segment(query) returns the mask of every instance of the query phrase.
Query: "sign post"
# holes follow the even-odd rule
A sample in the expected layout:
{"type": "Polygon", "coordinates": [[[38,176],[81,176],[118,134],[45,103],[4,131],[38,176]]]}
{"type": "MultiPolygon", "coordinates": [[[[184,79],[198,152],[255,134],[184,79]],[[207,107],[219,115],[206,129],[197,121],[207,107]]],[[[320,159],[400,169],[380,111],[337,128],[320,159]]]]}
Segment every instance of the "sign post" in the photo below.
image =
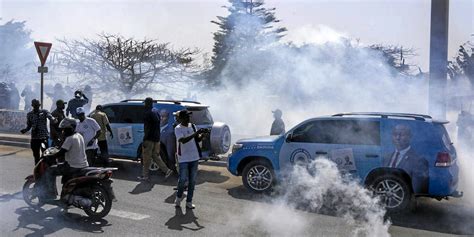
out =
{"type": "Polygon", "coordinates": [[[41,108],[43,108],[43,99],[44,73],[48,73],[48,67],[44,66],[52,45],[51,43],[39,42],[34,42],[35,47],[41,63],[41,66],[38,67],[38,73],[41,73],[41,95],[40,99],[41,103],[41,108]]]}

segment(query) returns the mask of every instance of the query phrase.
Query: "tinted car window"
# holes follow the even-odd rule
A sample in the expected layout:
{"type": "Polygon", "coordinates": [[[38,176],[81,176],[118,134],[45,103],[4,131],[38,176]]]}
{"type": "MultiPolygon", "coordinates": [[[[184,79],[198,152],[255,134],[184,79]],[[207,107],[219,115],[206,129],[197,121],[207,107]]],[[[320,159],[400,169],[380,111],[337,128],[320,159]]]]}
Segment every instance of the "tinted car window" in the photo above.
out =
{"type": "Polygon", "coordinates": [[[108,118],[110,123],[119,123],[120,119],[120,106],[104,106],[103,109],[106,114],[108,118]]]}
{"type": "Polygon", "coordinates": [[[191,123],[199,125],[209,124],[213,124],[213,120],[211,115],[209,111],[206,107],[189,107],[186,109],[192,112],[191,119],[191,123]]]}
{"type": "Polygon", "coordinates": [[[311,143],[340,144],[365,145],[380,145],[380,123],[377,121],[349,120],[327,120],[325,121],[313,121],[302,125],[294,130],[292,141],[296,142],[311,143]]]}
{"type": "Polygon", "coordinates": [[[143,123],[144,119],[144,106],[140,105],[123,105],[122,108],[122,113],[121,120],[120,118],[121,123],[143,123]]]}

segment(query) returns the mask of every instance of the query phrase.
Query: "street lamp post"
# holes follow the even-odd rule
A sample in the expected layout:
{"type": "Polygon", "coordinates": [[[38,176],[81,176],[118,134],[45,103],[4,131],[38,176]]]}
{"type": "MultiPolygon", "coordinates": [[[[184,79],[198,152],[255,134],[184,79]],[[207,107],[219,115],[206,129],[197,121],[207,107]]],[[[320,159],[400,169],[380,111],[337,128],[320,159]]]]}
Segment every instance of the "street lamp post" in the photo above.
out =
{"type": "Polygon", "coordinates": [[[447,73],[448,44],[449,4],[449,0],[431,0],[431,21],[430,44],[430,54],[429,77],[429,113],[433,116],[440,119],[446,119],[446,95],[447,73]]]}

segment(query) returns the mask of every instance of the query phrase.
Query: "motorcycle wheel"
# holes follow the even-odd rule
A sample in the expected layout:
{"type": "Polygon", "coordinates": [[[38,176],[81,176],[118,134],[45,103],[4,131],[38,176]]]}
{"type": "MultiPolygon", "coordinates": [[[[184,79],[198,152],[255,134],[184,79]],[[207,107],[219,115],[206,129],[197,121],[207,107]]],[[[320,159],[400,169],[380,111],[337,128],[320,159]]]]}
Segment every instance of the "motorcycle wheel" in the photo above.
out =
{"type": "Polygon", "coordinates": [[[40,198],[37,194],[35,187],[36,182],[33,180],[26,180],[25,184],[23,186],[22,191],[22,195],[25,202],[31,207],[35,208],[39,208],[45,204],[40,200],[40,198]]]}
{"type": "Polygon", "coordinates": [[[106,216],[110,211],[112,205],[112,201],[109,194],[108,193],[103,187],[96,185],[91,188],[91,195],[90,197],[92,201],[92,203],[90,207],[84,209],[85,213],[93,220],[99,220],[106,216]]]}

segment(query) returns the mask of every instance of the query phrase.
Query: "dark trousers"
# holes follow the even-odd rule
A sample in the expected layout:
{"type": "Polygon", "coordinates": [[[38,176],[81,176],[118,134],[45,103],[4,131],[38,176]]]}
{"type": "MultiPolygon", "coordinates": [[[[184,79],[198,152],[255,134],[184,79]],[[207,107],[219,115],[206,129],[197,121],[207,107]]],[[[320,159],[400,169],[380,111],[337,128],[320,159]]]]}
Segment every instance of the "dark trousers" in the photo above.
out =
{"type": "Polygon", "coordinates": [[[107,166],[109,162],[108,145],[106,140],[100,141],[99,139],[98,144],[100,152],[101,163],[105,166],[107,166]]]}
{"type": "Polygon", "coordinates": [[[196,178],[198,170],[198,162],[200,161],[195,161],[191,162],[187,162],[179,163],[179,174],[178,185],[177,196],[178,198],[182,198],[186,183],[187,180],[188,182],[188,191],[187,195],[186,202],[192,202],[195,186],[196,178]]]}
{"type": "Polygon", "coordinates": [[[56,187],[56,176],[63,175],[73,175],[81,170],[80,168],[74,168],[70,167],[67,163],[59,165],[54,165],[47,168],[43,177],[44,178],[43,183],[45,185],[46,189],[46,193],[43,193],[43,197],[52,199],[56,197],[57,192],[56,187]]]}
{"type": "Polygon", "coordinates": [[[33,153],[35,164],[36,165],[40,160],[41,156],[41,152],[48,148],[48,139],[31,139],[30,144],[31,149],[33,153]],[[44,148],[40,145],[44,144],[45,148],[44,148]]]}
{"type": "Polygon", "coordinates": [[[86,152],[86,155],[89,166],[94,166],[96,162],[97,149],[88,149],[84,152],[86,152]]]}

